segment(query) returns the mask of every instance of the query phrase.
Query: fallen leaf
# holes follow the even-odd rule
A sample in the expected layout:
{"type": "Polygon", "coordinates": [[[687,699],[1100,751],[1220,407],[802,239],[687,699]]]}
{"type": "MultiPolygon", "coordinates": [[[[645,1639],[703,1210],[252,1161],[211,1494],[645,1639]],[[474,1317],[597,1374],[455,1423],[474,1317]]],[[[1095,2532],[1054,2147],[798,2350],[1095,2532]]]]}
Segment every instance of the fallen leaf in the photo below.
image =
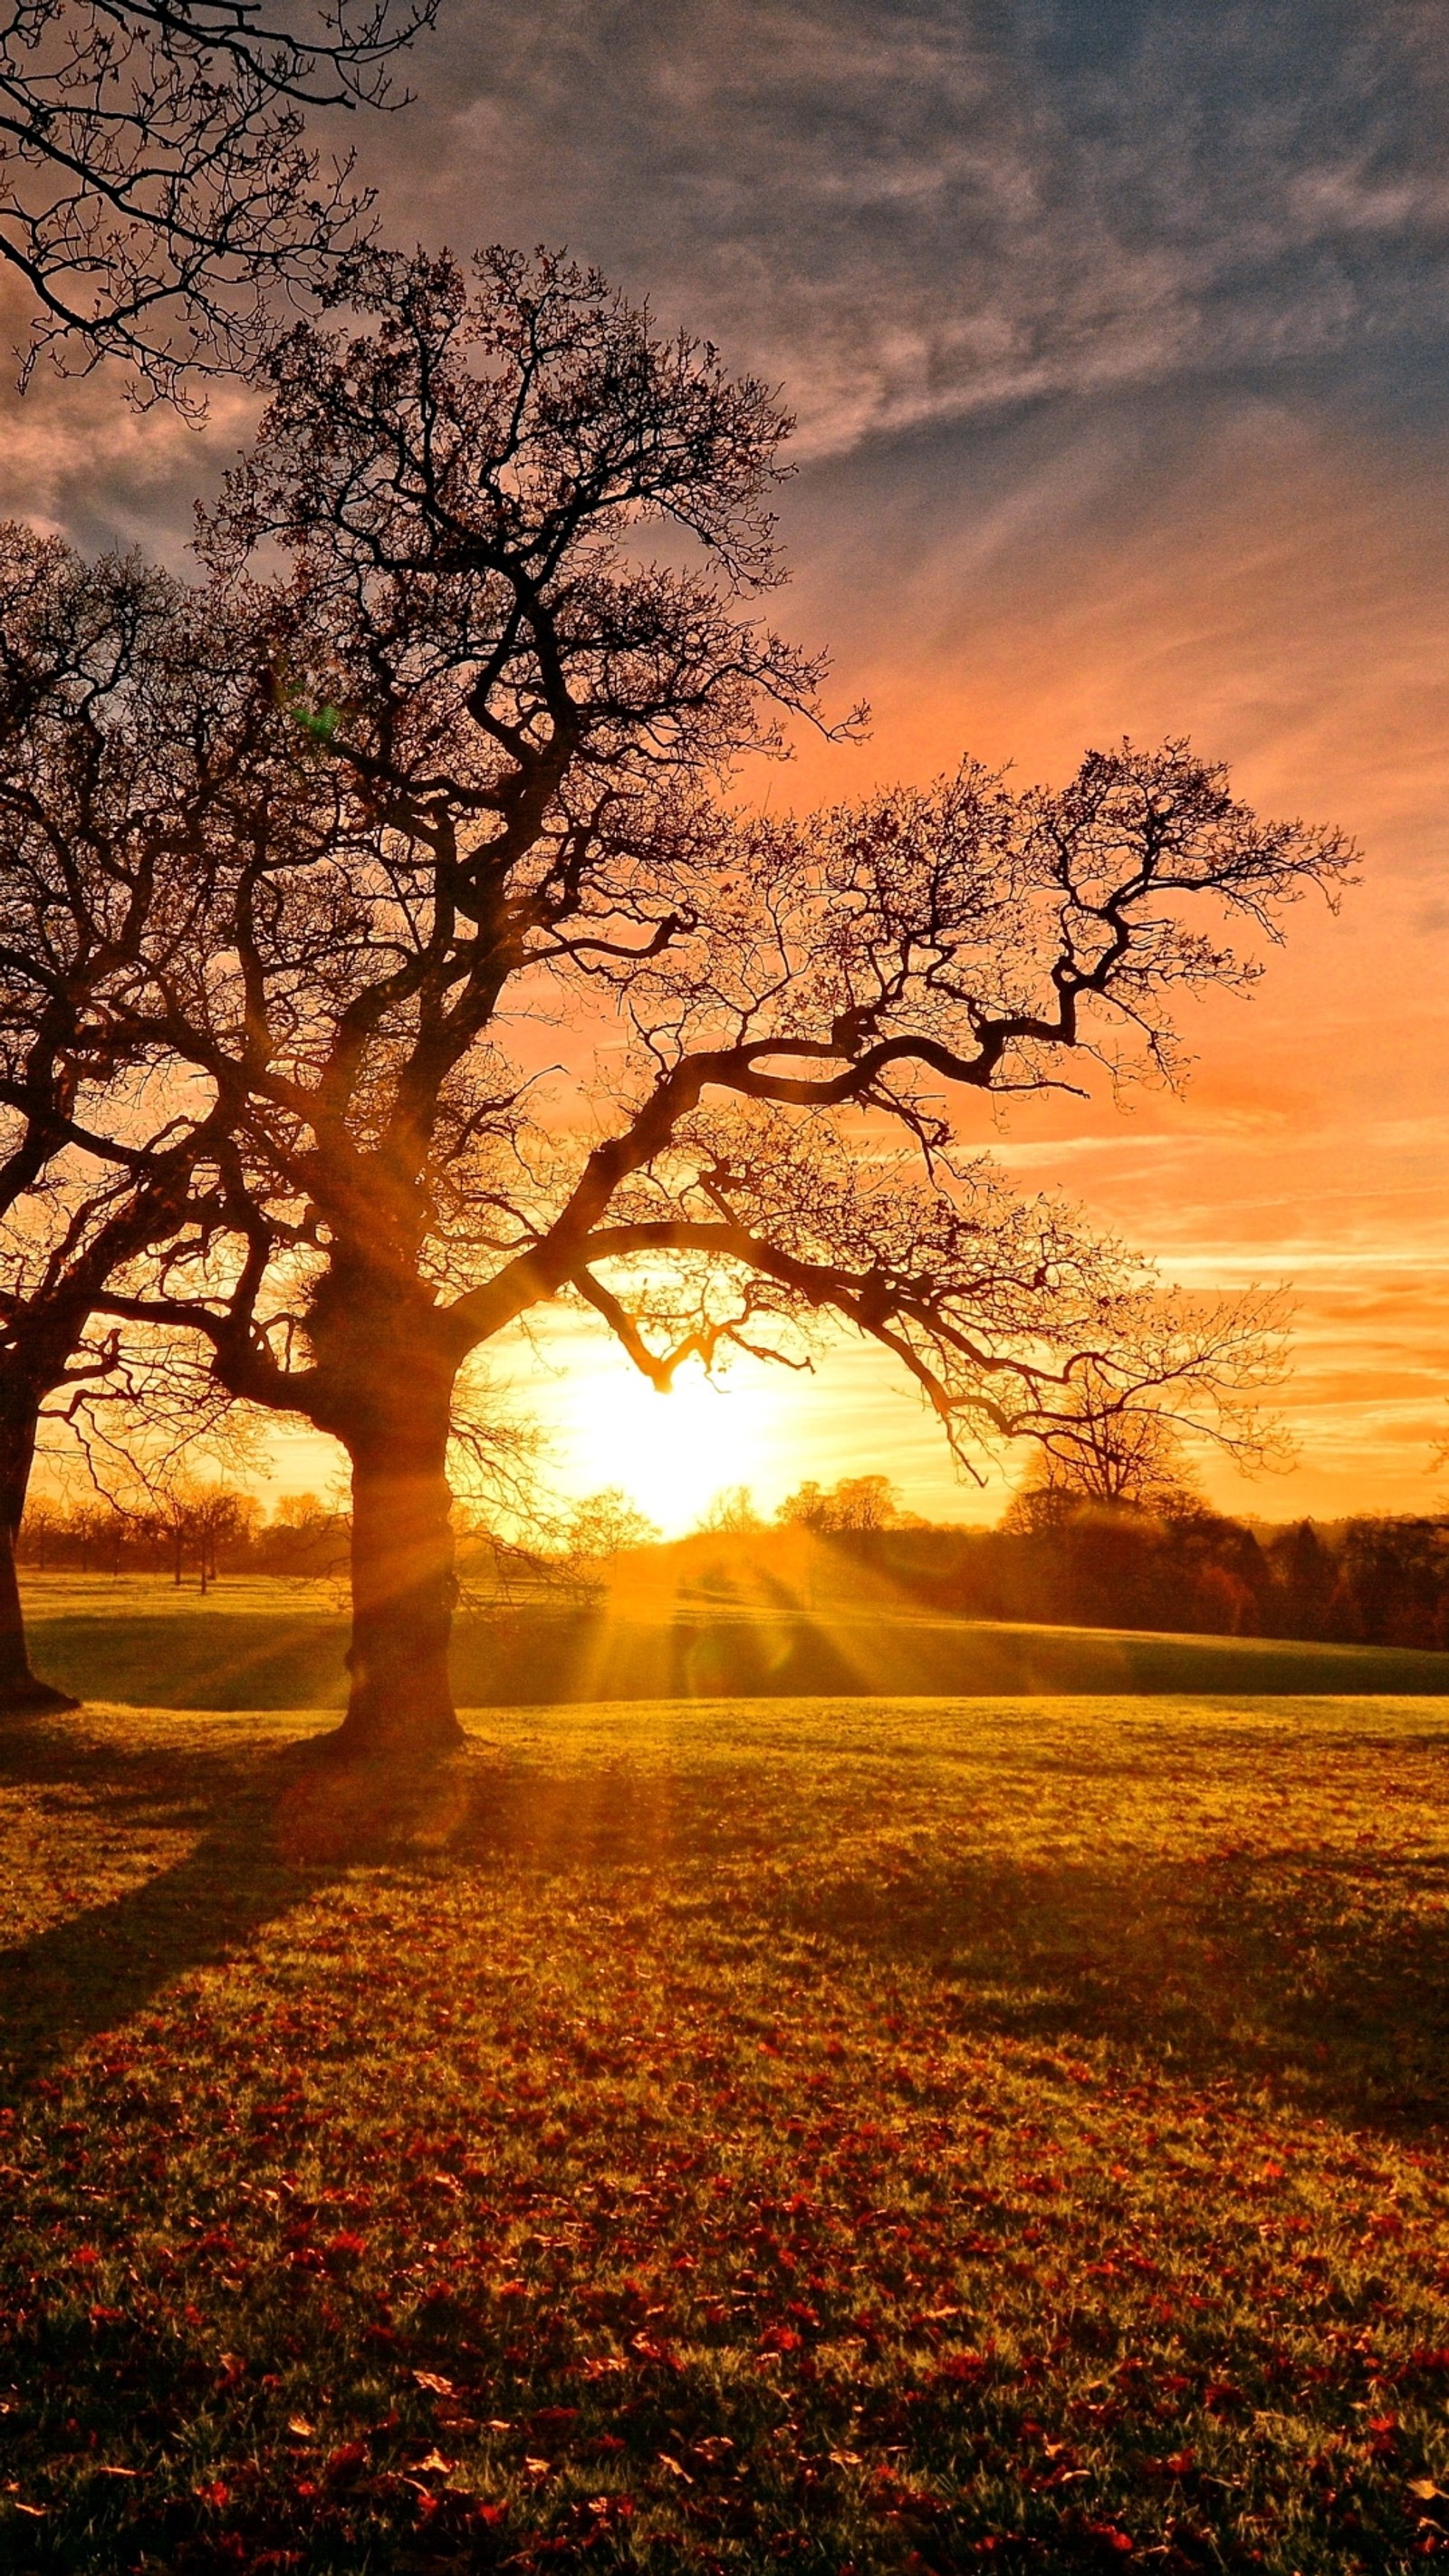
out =
{"type": "Polygon", "coordinates": [[[445,2377],[428,2371],[416,2369],[411,2373],[415,2383],[421,2389],[443,2396],[452,2396],[457,2394],[455,2384],[445,2377]]]}

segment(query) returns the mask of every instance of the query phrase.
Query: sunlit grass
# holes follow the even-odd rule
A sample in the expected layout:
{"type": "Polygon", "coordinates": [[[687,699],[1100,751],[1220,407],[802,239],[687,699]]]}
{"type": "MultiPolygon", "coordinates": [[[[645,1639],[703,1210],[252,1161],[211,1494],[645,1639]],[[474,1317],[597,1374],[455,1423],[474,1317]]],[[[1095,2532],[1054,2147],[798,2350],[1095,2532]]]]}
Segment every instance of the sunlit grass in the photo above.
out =
{"type": "MultiPolygon", "coordinates": [[[[1182,1636],[965,1619],[922,1609],[879,1574],[807,1542],[791,1547],[776,1533],[758,1547],[698,1539],[626,1562],[592,1606],[566,1593],[486,1609],[470,1587],[456,1623],[453,1662],[456,1693],[466,1705],[800,1693],[1380,1692],[1449,1693],[1449,1654],[1245,1638],[1182,1636]]],[[[226,1575],[205,1598],[160,1576],[29,1575],[26,1596],[36,1670],[83,1698],[183,1709],[338,1708],[345,1699],[346,1595],[335,1582],[226,1575]]]]}
{"type": "Polygon", "coordinates": [[[1449,2154],[1449,1714],[1438,1703],[796,1702],[488,1713],[467,1756],[410,1798],[318,1767],[299,1740],[316,1720],[95,1716],[10,1739],[3,1768],[11,1951],[5,1956],[0,2553],[19,2568],[807,2568],[824,2572],[1083,2566],[1389,2570],[1449,2548],[1449,2154]]]}

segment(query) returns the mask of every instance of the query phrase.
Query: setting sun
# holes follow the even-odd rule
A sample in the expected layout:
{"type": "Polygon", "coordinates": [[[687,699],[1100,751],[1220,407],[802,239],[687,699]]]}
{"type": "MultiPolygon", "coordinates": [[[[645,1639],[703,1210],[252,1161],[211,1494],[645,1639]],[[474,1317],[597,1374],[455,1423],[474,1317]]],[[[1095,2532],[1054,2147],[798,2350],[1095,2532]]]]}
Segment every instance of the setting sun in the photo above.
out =
{"type": "Polygon", "coordinates": [[[669,1393],[658,1394],[628,1361],[601,1347],[590,1366],[565,1382],[556,1427],[559,1466],[568,1488],[580,1495],[617,1485],[670,1537],[694,1526],[721,1488],[748,1484],[772,1501],[790,1473],[781,1403],[789,1382],[756,1362],[711,1379],[696,1361],[685,1365],[669,1393]]]}

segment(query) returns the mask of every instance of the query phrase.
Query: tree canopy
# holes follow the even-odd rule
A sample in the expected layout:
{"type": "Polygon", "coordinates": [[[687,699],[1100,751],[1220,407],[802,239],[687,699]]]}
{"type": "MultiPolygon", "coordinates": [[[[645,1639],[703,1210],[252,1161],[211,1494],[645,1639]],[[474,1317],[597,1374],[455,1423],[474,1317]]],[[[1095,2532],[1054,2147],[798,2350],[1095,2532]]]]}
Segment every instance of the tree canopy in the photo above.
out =
{"type": "MultiPolygon", "coordinates": [[[[446,1654],[453,1579],[445,1459],[460,1379],[473,1355],[549,1300],[582,1301],[656,1385],[734,1348],[800,1362],[822,1317],[846,1324],[895,1356],[968,1464],[986,1443],[1080,1425],[1084,1386],[1099,1413],[1164,1402],[1249,1445],[1270,1313],[1165,1298],[1144,1268],[1053,1200],[1018,1197],[989,1158],[956,1142],[956,1102],[1042,1089],[1097,1061],[1117,1080],[1176,1069],[1172,1008],[1181,992],[1251,979],[1231,926],[1269,933],[1306,886],[1335,887],[1351,860],[1340,835],[1259,820],[1184,743],[1091,752],[1065,787],[1020,789],[970,763],[934,787],[798,819],[748,815],[726,793],[731,763],[819,713],[820,665],[775,635],[759,611],[778,575],[769,505],[785,423],[770,396],[564,262],[489,253],[469,278],[450,260],[370,258],[352,281],[360,329],[299,326],[275,357],[272,408],[204,530],[211,586],[166,592],[167,644],[86,703],[87,728],[162,741],[178,767],[148,845],[148,933],[108,982],[106,1020],[131,1062],[188,1099],[199,1138],[190,1210],[151,1282],[100,1301],[114,1317],[199,1331],[227,1392],[332,1432],[352,1461],[355,1618],[348,1742],[385,1748],[451,1740],[446,1654]]],[[[48,864],[73,902],[71,854],[91,833],[63,763],[31,783],[48,864]]]]}
{"type": "Polygon", "coordinates": [[[340,259],[368,239],[370,199],[356,188],[350,157],[327,163],[306,135],[310,110],[401,103],[390,87],[391,61],[434,18],[436,0],[319,0],[312,6],[237,0],[9,0],[0,18],[0,258],[29,290],[34,315],[28,366],[43,349],[72,367],[119,356],[145,392],[187,402],[201,377],[246,370],[275,335],[278,294],[327,286],[340,259]]]}

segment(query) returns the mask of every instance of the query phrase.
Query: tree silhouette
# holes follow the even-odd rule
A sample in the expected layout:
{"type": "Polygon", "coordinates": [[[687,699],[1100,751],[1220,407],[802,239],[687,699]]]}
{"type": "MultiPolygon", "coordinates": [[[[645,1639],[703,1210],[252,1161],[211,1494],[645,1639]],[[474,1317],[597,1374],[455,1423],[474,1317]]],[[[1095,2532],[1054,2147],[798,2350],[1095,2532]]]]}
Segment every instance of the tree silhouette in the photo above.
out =
{"type": "Polygon", "coordinates": [[[903,1518],[897,1491],[890,1479],[877,1472],[839,1479],[831,1489],[822,1489],[816,1480],[806,1480],[781,1502],[776,1517],[779,1524],[804,1528],[819,1536],[830,1536],[853,1532],[882,1532],[899,1526],[903,1518]]]}
{"type": "Polygon", "coordinates": [[[1084,1502],[1157,1513],[1201,1508],[1189,1451],[1208,1411],[1221,1442],[1258,1466],[1287,1465],[1293,1450],[1280,1425],[1260,1408],[1282,1380],[1285,1319],[1284,1299],[1271,1290],[1203,1303],[1169,1295],[1144,1306],[1135,1349],[1124,1345],[1109,1363],[1085,1353],[1063,1399],[1040,1429],[1038,1446],[1014,1512],[1019,1525],[1044,1526],[1084,1502]]]}
{"type": "Polygon", "coordinates": [[[354,187],[350,158],[327,168],[305,136],[309,109],[390,104],[389,62],[435,15],[436,0],[320,0],[306,11],[252,0],[10,0],[0,21],[0,256],[29,288],[35,315],[28,366],[43,349],[86,367],[109,355],[127,361],[144,392],[183,401],[197,377],[246,369],[273,335],[279,290],[320,287],[367,235],[370,199],[354,187]]]}
{"type": "Polygon", "coordinates": [[[454,1586],[446,1456],[459,1376],[470,1357],[550,1300],[590,1307],[655,1386],[734,1347],[800,1364],[817,1320],[832,1316],[892,1353],[961,1453],[1077,1418],[1079,1381],[1139,1388],[1154,1367],[1230,1440],[1252,1439],[1242,1400],[1258,1358],[1251,1320],[1212,1326],[1050,1200],[1021,1201],[987,1160],[953,1144],[947,1096],[1041,1089],[1072,1061],[1172,1070],[1175,992],[1250,977],[1223,930],[1234,914],[1265,930],[1305,884],[1334,885],[1350,855],[1337,835],[1258,821],[1184,745],[1090,754],[1065,790],[1018,792],[970,765],[935,789],[795,822],[744,818],[710,792],[737,753],[772,741],[782,711],[813,713],[819,670],[759,623],[752,604],[777,577],[768,502],[783,423],[767,396],[561,262],[488,255],[471,289],[452,262],[371,260],[349,289],[371,323],[350,340],[302,325],[276,359],[273,408],[207,531],[219,589],[185,611],[193,626],[252,618],[257,681],[204,729],[217,787],[194,843],[163,861],[165,957],[115,1010],[129,1042],[202,1085],[225,1137],[209,1219],[148,1295],[108,1295],[109,1312],[201,1331],[229,1392],[333,1433],[351,1460],[354,1621],[345,1748],[402,1760],[456,1740],[446,1658],[454,1586]],[[293,557],[290,582],[249,587],[249,558],[278,544],[293,557]],[[250,747],[219,761],[228,725],[250,747]]]}
{"type": "Polygon", "coordinates": [[[224,628],[213,614],[202,633],[179,586],[123,560],[86,564],[59,542],[0,527],[0,1710],[56,1705],[61,1698],[30,1671],[13,1556],[43,1418],[59,1410],[86,1419],[105,1447],[104,1420],[145,1402],[153,1458],[201,1429],[226,1392],[160,1351],[128,1345],[115,1324],[96,1326],[97,1300],[146,1254],[185,1244],[187,1222],[203,1225],[224,1175],[225,1120],[195,1087],[168,1082],[174,1059],[138,1037],[126,1014],[140,987],[149,993],[186,921],[172,911],[167,862],[185,870],[230,764],[243,762],[252,792],[278,794],[257,756],[271,713],[225,674],[224,628]],[[200,1199],[194,1186],[202,1145],[209,1155],[200,1199]]]}

